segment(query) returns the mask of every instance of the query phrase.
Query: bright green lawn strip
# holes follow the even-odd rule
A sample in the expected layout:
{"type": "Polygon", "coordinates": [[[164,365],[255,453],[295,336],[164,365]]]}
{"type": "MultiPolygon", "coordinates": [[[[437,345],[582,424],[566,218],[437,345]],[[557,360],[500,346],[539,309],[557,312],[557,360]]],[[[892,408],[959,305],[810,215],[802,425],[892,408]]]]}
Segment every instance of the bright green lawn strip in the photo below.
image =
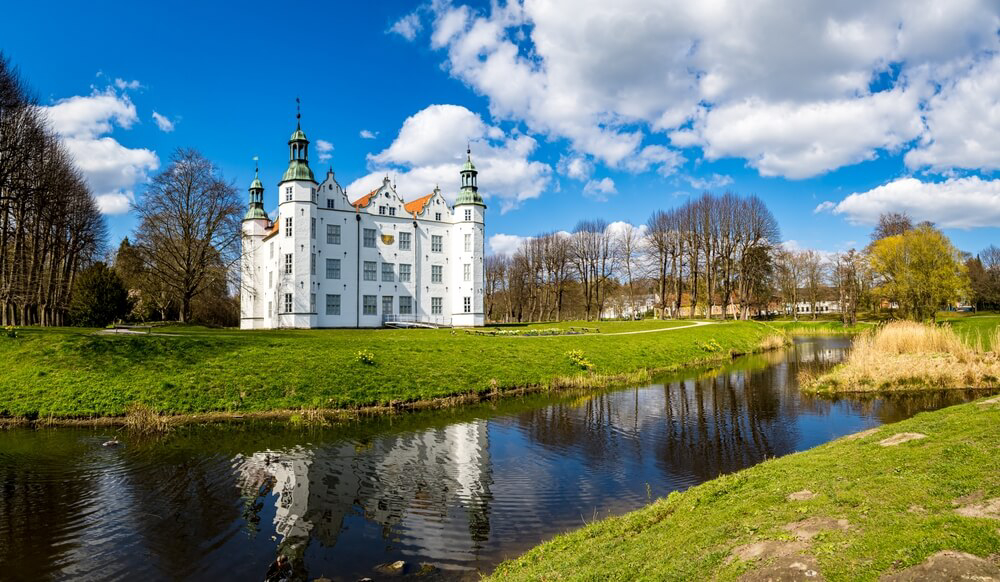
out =
{"type": "Polygon", "coordinates": [[[783,525],[812,516],[848,519],[851,531],[822,533],[812,543],[811,553],[818,558],[820,572],[828,580],[874,580],[897,564],[901,569],[918,563],[939,550],[952,549],[985,557],[1000,552],[1000,524],[995,520],[958,516],[952,500],[980,490],[987,499],[1000,496],[1000,455],[996,455],[1000,434],[1000,407],[971,403],[923,414],[906,421],[881,427],[875,435],[854,441],[842,439],[799,454],[791,455],[704,483],[685,492],[675,493],[645,508],[559,536],[500,566],[492,580],[732,580],[752,567],[738,560],[726,565],[726,559],[734,547],[764,539],[791,540],[783,525]],[[929,437],[893,447],[881,447],[876,442],[899,432],[921,432],[929,437]],[[788,502],[787,494],[805,489],[819,494],[811,501],[788,502]]]}
{"type": "Polygon", "coordinates": [[[748,321],[649,333],[617,336],[595,335],[534,338],[475,336],[449,330],[330,330],[253,332],[189,330],[170,336],[98,336],[78,330],[24,329],[16,340],[0,339],[0,365],[5,372],[0,379],[0,413],[16,416],[106,416],[123,414],[127,405],[136,400],[168,414],[222,411],[240,412],[308,408],[340,408],[423,400],[491,390],[494,384],[501,389],[547,385],[554,379],[587,374],[565,357],[568,350],[581,350],[600,375],[614,375],[649,369],[666,369],[726,357],[729,352],[754,352],[768,329],[748,321]],[[374,352],[376,365],[361,364],[355,357],[359,349],[374,352]]]}
{"type": "Polygon", "coordinates": [[[1000,315],[992,314],[973,315],[957,314],[939,314],[939,320],[949,323],[956,332],[967,341],[974,345],[980,338],[985,349],[993,349],[991,339],[995,329],[1000,323],[1000,315]]]}
{"type": "Polygon", "coordinates": [[[860,333],[872,328],[874,324],[867,322],[859,322],[852,326],[845,326],[841,321],[792,321],[783,320],[779,321],[769,321],[767,324],[790,334],[801,335],[824,335],[853,334],[860,333]]]}

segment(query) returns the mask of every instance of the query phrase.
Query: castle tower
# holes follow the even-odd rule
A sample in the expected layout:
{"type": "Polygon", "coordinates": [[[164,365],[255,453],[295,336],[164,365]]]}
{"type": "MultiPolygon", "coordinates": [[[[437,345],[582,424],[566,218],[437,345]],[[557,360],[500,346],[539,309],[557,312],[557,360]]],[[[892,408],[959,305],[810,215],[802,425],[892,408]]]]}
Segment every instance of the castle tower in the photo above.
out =
{"type": "Polygon", "coordinates": [[[243,279],[241,286],[241,329],[258,329],[266,327],[265,321],[266,299],[262,286],[262,275],[257,258],[264,237],[270,225],[270,221],[263,205],[263,186],[259,178],[259,168],[255,168],[255,176],[249,188],[249,202],[247,211],[241,225],[242,237],[241,271],[243,279]]]}
{"type": "Polygon", "coordinates": [[[300,125],[301,114],[297,113],[297,127],[289,139],[289,164],[278,186],[279,190],[278,243],[280,250],[278,258],[278,283],[274,290],[278,316],[278,326],[300,328],[316,326],[317,281],[316,274],[318,260],[316,240],[317,232],[317,184],[308,163],[308,152],[309,142],[300,125]]]}
{"type": "Polygon", "coordinates": [[[453,261],[451,265],[452,282],[455,290],[452,294],[452,324],[456,326],[483,326],[485,318],[483,305],[484,255],[484,217],[486,208],[477,186],[477,171],[471,160],[471,148],[467,148],[467,160],[461,171],[461,187],[453,209],[454,214],[455,234],[451,240],[453,261]]]}

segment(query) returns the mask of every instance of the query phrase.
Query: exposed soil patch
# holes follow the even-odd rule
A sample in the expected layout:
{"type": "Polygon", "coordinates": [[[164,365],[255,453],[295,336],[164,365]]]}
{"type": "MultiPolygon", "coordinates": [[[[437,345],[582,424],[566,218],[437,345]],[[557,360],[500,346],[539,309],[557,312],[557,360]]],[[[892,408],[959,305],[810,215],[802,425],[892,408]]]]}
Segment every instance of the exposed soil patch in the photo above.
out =
{"type": "Polygon", "coordinates": [[[791,542],[774,540],[763,540],[734,548],[728,561],[730,562],[734,559],[739,559],[743,561],[751,561],[755,560],[786,557],[796,555],[800,553],[809,546],[805,543],[798,541],[791,542]]]}
{"type": "Polygon", "coordinates": [[[956,512],[960,515],[968,517],[973,517],[995,519],[1000,519],[1000,498],[995,498],[986,500],[981,503],[971,503],[958,508],[956,512]]]}
{"type": "Polygon", "coordinates": [[[858,440],[872,435],[878,432],[878,428],[872,428],[849,435],[845,436],[843,440],[858,440]]]}
{"type": "Polygon", "coordinates": [[[816,494],[809,490],[803,490],[795,492],[788,495],[787,498],[788,501],[805,501],[810,500],[816,497],[816,494]]]}
{"type": "Polygon", "coordinates": [[[783,528],[796,536],[799,540],[806,541],[810,540],[823,531],[841,531],[849,529],[850,525],[846,519],[836,519],[825,517],[811,517],[800,521],[788,524],[783,528]]]}
{"type": "Polygon", "coordinates": [[[883,575],[880,580],[884,582],[915,582],[919,581],[932,582],[968,581],[987,582],[1000,582],[1000,568],[988,561],[975,555],[954,551],[947,550],[936,553],[920,564],[895,573],[883,575]]]}
{"type": "Polygon", "coordinates": [[[746,582],[796,582],[807,581],[811,582],[825,580],[817,568],[816,558],[804,555],[783,557],[776,560],[764,568],[746,573],[739,579],[746,582]]]}
{"type": "Polygon", "coordinates": [[[898,445],[909,441],[922,439],[927,437],[927,435],[920,433],[915,433],[905,432],[896,434],[881,441],[879,441],[879,445],[885,447],[898,445]]]}
{"type": "Polygon", "coordinates": [[[996,397],[994,397],[980,402],[977,404],[981,405],[985,405],[1000,404],[1000,396],[996,397]]]}

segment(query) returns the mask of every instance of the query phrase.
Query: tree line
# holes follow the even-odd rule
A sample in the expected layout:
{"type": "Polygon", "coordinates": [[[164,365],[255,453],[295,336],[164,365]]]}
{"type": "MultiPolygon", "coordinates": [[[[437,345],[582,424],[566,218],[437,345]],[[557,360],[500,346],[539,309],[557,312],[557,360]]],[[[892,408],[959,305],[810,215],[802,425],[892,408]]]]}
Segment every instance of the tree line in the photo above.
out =
{"type": "Polygon", "coordinates": [[[487,318],[496,321],[526,321],[580,317],[590,320],[598,317],[617,301],[620,311],[639,312],[639,303],[648,304],[648,296],[655,296],[653,310],[666,317],[695,316],[749,319],[767,306],[774,255],[779,246],[780,231],[774,216],[758,197],[706,193],[676,208],[654,212],[642,227],[619,223],[613,226],[600,219],[581,221],[572,232],[552,232],[524,240],[511,256],[495,255],[486,258],[485,287],[487,318]]]}
{"type": "Polygon", "coordinates": [[[48,124],[35,98],[8,59],[0,53],[0,325],[61,325],[67,323],[73,287],[79,274],[100,256],[107,236],[105,223],[82,175],[64,146],[48,124]]]}

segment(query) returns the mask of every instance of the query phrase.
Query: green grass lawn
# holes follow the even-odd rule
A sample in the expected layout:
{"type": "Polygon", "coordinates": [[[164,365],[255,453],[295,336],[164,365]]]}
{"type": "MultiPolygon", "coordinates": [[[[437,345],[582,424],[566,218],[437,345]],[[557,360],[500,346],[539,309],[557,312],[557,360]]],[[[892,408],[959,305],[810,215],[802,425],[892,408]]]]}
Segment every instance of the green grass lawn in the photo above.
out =
{"type": "Polygon", "coordinates": [[[883,573],[909,567],[942,550],[956,550],[984,557],[1000,553],[1000,521],[957,514],[956,505],[973,504],[1000,497],[1000,404],[971,403],[919,415],[911,419],[877,429],[874,434],[853,440],[846,438],[728,475],[666,498],[624,516],[606,519],[557,537],[498,567],[491,580],[731,580],[768,563],[731,558],[734,549],[759,542],[784,549],[797,538],[785,526],[806,519],[847,520],[848,529],[824,529],[800,549],[826,580],[877,580],[883,573]],[[923,433],[927,438],[882,448],[877,442],[900,432],[923,433]],[[808,501],[790,501],[786,496],[806,489],[816,496],[808,501]]]}
{"type": "MultiPolygon", "coordinates": [[[[157,328],[157,332],[171,335],[133,336],[93,335],[93,330],[21,328],[17,339],[0,338],[0,414],[10,416],[81,417],[122,415],[130,403],[139,402],[163,413],[246,412],[292,409],[332,409],[424,400],[470,393],[549,385],[557,379],[620,375],[642,371],[668,369],[755,351],[772,330],[753,322],[727,323],[631,335],[604,335],[606,330],[625,331],[684,325],[673,322],[616,322],[597,335],[538,337],[481,337],[450,330],[283,330],[250,332],[184,327],[157,328]],[[566,355],[576,349],[593,364],[593,372],[586,372],[566,355]],[[364,349],[374,354],[374,365],[358,362],[357,353],[364,349]]],[[[578,322],[563,325],[594,325],[578,322]]]]}
{"type": "Polygon", "coordinates": [[[977,314],[967,313],[941,312],[938,316],[938,321],[946,322],[968,342],[974,342],[981,338],[984,349],[995,349],[991,340],[995,330],[1000,324],[1000,314],[990,313],[981,313],[977,314]]]}
{"type": "Polygon", "coordinates": [[[852,326],[845,326],[841,321],[821,320],[814,321],[803,319],[797,322],[792,320],[777,320],[765,322],[769,325],[790,334],[803,335],[829,335],[861,333],[873,327],[874,323],[861,321],[852,326]]]}

